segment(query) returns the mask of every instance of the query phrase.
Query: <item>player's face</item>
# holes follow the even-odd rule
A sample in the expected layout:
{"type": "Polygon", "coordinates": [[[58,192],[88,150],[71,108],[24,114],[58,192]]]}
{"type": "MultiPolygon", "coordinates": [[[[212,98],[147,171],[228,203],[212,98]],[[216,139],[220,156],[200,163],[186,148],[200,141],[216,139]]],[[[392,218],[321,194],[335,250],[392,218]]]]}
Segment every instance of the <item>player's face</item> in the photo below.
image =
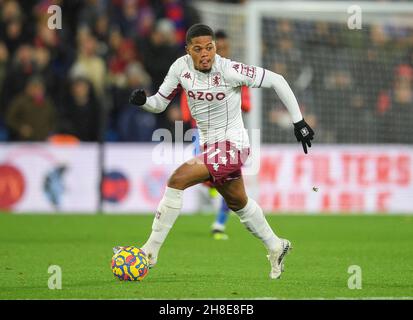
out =
{"type": "Polygon", "coordinates": [[[191,57],[193,61],[195,69],[196,69],[202,72],[206,72],[210,71],[214,62],[216,52],[216,48],[215,43],[211,36],[201,36],[192,38],[191,42],[186,47],[187,52],[191,57]]]}

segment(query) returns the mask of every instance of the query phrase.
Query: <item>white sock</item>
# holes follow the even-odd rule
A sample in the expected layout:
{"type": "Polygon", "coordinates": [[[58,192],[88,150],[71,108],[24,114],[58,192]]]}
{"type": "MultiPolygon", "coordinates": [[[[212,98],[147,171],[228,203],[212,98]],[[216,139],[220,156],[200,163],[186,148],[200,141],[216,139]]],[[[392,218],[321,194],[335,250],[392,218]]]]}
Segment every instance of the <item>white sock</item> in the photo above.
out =
{"type": "Polygon", "coordinates": [[[169,232],[176,220],[181,210],[182,206],[183,194],[183,190],[166,187],[164,195],[158,206],[157,211],[152,226],[152,232],[148,240],[142,247],[156,258],[158,254],[159,250],[166,238],[169,232]]]}
{"type": "Polygon", "coordinates": [[[248,198],[247,205],[243,208],[234,212],[239,216],[240,220],[252,234],[261,240],[264,244],[268,251],[272,251],[276,249],[277,244],[281,241],[275,234],[269,225],[264,215],[262,210],[258,204],[252,199],[248,198]]]}

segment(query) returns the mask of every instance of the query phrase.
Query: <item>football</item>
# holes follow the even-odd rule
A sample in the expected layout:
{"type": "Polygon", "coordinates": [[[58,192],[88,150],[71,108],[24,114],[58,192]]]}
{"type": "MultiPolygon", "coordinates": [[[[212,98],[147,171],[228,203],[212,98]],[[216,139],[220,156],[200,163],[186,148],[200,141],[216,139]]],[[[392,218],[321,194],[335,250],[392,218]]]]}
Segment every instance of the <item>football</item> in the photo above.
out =
{"type": "Polygon", "coordinates": [[[112,272],[114,276],[121,280],[126,281],[141,281],[145,278],[148,273],[149,266],[147,257],[143,250],[139,248],[132,246],[127,246],[123,247],[117,247],[112,258],[111,264],[112,272]]]}

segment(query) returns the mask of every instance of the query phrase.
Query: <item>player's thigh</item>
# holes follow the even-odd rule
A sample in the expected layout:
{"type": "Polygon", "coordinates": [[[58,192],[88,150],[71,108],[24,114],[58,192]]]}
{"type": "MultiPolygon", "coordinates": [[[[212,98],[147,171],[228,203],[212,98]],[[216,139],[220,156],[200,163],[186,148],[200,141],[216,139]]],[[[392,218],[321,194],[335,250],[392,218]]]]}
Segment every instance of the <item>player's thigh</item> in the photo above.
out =
{"type": "Polygon", "coordinates": [[[219,192],[225,200],[228,206],[231,210],[236,211],[241,209],[245,207],[248,201],[248,197],[245,190],[244,182],[242,176],[239,179],[231,180],[226,182],[222,185],[216,187],[219,192]]]}
{"type": "Polygon", "coordinates": [[[210,174],[206,165],[198,158],[194,158],[186,162],[176,169],[170,177],[167,186],[173,188],[183,190],[187,188],[210,179],[210,174]]]}

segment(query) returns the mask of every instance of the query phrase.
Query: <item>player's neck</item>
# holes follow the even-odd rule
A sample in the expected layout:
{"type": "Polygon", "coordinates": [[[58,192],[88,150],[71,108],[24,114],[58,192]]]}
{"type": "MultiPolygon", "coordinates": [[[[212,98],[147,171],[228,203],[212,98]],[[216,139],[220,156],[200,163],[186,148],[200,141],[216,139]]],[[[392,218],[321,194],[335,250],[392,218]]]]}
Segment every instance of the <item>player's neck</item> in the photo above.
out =
{"type": "Polygon", "coordinates": [[[200,72],[206,74],[208,73],[213,69],[211,68],[207,70],[200,70],[195,68],[195,70],[199,71],[200,72]]]}

